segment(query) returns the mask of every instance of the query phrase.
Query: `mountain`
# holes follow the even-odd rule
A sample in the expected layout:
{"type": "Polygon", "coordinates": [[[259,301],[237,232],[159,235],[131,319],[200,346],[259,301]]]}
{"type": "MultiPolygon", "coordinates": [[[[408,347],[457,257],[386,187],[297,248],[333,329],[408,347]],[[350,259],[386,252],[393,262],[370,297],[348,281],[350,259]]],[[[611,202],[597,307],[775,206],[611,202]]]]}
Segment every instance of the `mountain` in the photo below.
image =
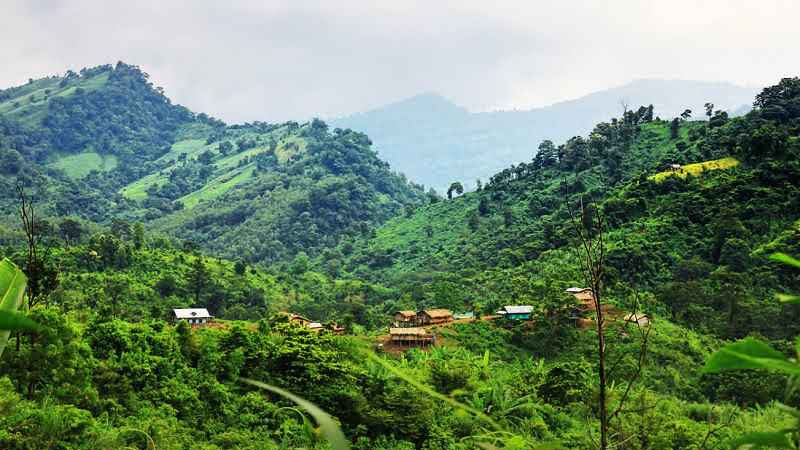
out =
{"type": "Polygon", "coordinates": [[[5,223],[14,222],[15,184],[21,179],[45,216],[70,216],[107,225],[114,219],[145,222],[150,229],[160,230],[225,256],[255,261],[286,259],[301,251],[312,254],[336,243],[341,236],[361,233],[402,210],[406,204],[420,202],[423,192],[392,172],[388,164],[376,157],[365,134],[349,131],[330,131],[324,122],[271,124],[261,123],[230,125],[171,103],[138,67],[118,63],[36,80],[0,92],[0,204],[8,205],[5,223]]]}
{"type": "MultiPolygon", "coordinates": [[[[632,110],[560,145],[545,143],[531,161],[510,165],[493,174],[479,190],[447,199],[423,194],[378,159],[364,133],[328,128],[324,122],[229,125],[170,103],[139,69],[121,64],[31,83],[0,92],[0,200],[0,295],[26,283],[19,265],[30,279],[24,320],[15,313],[16,295],[6,295],[3,302],[3,348],[0,352],[0,448],[272,450],[285,449],[596,449],[604,411],[609,411],[608,448],[665,449],[741,447],[742,439],[791,447],[800,401],[794,388],[796,336],[800,331],[800,306],[787,293],[800,292],[800,276],[768,257],[775,252],[800,253],[800,78],[785,79],[757,95],[753,110],[736,119],[719,110],[709,120],[657,119],[648,108],[632,110]],[[580,235],[602,248],[602,327],[565,289],[585,285],[580,235]],[[396,311],[431,308],[478,312],[478,318],[400,330],[391,326],[396,311]],[[33,252],[14,218],[16,182],[24,186],[41,220],[27,230],[36,236],[33,252]],[[203,325],[174,320],[173,308],[208,308],[215,320],[203,325]],[[530,305],[531,320],[519,321],[494,314],[505,305],[530,305]],[[728,373],[707,370],[725,363],[749,369],[728,373]],[[314,327],[288,312],[301,314],[316,322],[314,327]],[[727,346],[727,338],[748,338],[727,346]]],[[[421,122],[464,113],[445,102],[425,96],[413,100],[439,109],[421,122]]]]}
{"type": "Polygon", "coordinates": [[[605,280],[608,300],[622,306],[636,299],[645,310],[666,316],[686,326],[726,338],[738,338],[754,332],[776,339],[791,339],[800,332],[794,320],[775,322],[772,317],[800,317],[800,308],[776,301],[774,292],[800,292],[800,279],[790,271],[779,270],[767,257],[775,251],[800,254],[800,126],[800,80],[788,79],[756,96],[757,109],[734,119],[720,111],[707,121],[663,120],[632,112],[619,119],[598,124],[587,137],[573,137],[560,146],[545,146],[531,162],[512,165],[492,176],[480,190],[430,204],[386,222],[367,239],[345,244],[348,255],[341,266],[345,273],[405,289],[413,300],[423,304],[431,300],[417,285],[427,285],[435,294],[433,303],[457,309],[476,304],[479,310],[494,311],[508,301],[542,307],[546,298],[554,298],[570,284],[584,282],[575,249],[579,247],[574,214],[582,232],[593,236],[600,231],[596,221],[600,217],[605,241],[605,280]],[[683,166],[674,172],[670,167],[677,163],[683,166]],[[588,216],[580,217],[582,207],[588,216]]]}
{"type": "Polygon", "coordinates": [[[380,155],[412,180],[443,191],[455,180],[472,186],[478,178],[485,179],[509,164],[530,160],[536,152],[538,144],[546,139],[559,143],[573,136],[589,132],[595,124],[621,114],[624,102],[630,110],[644,105],[654,104],[655,114],[665,118],[675,117],[689,107],[697,118],[704,113],[703,105],[707,102],[715,103],[717,109],[734,110],[739,114],[746,112],[746,106],[751,104],[757,89],[737,86],[727,83],[668,80],[638,80],[616,88],[590,94],[580,98],[530,110],[471,113],[436,94],[428,93],[362,113],[329,121],[332,126],[357,130],[369,135],[380,155]]]}

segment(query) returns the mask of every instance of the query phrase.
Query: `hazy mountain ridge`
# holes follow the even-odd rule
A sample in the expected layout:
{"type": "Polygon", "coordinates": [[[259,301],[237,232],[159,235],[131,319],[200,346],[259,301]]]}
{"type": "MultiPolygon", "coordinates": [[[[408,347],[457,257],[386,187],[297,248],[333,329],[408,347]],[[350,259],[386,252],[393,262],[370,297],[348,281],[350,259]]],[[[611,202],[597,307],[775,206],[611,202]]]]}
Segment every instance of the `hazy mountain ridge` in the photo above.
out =
{"type": "Polygon", "coordinates": [[[381,157],[412,180],[441,190],[456,180],[472,186],[477,178],[485,179],[510,164],[531,160],[540,141],[547,139],[560,143],[571,137],[589,132],[595,124],[621,114],[624,102],[629,109],[653,103],[656,116],[670,118],[678,115],[688,108],[692,110],[695,117],[702,115],[704,102],[712,102],[719,109],[746,112],[742,107],[751,103],[757,89],[716,82],[644,79],[545,107],[514,111],[471,112],[437,94],[427,93],[358,114],[331,120],[332,126],[357,130],[369,135],[381,157]]]}

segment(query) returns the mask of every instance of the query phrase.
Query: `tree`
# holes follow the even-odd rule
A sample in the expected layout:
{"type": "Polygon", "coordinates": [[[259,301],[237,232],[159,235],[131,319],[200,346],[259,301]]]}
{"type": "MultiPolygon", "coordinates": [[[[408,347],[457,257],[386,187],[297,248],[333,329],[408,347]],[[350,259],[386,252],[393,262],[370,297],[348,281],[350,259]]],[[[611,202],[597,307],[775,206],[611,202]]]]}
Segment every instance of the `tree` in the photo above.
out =
{"type": "Polygon", "coordinates": [[[113,218],[111,224],[111,231],[114,236],[120,239],[126,239],[130,237],[132,233],[132,231],[130,223],[126,221],[121,219],[113,218]]]}
{"type": "Polygon", "coordinates": [[[78,242],[85,231],[79,221],[77,221],[69,218],[62,221],[59,225],[59,233],[64,240],[65,245],[69,246],[73,243],[78,242]]]}
{"type": "Polygon", "coordinates": [[[705,111],[705,115],[710,118],[711,118],[713,114],[713,110],[715,105],[712,103],[708,102],[704,104],[705,111]]]}
{"type": "Polygon", "coordinates": [[[468,221],[468,225],[470,229],[474,232],[477,231],[480,225],[480,222],[478,214],[475,210],[469,215],[468,221]]]}
{"type": "Polygon", "coordinates": [[[681,117],[683,120],[687,120],[691,117],[692,113],[693,112],[689,109],[685,109],[683,113],[681,113],[681,117]]]}
{"type": "Polygon", "coordinates": [[[654,107],[651,103],[646,109],[643,117],[643,121],[646,122],[651,122],[653,121],[653,117],[654,107]]]}
{"type": "Polygon", "coordinates": [[[133,227],[133,240],[134,248],[138,250],[142,249],[145,241],[144,228],[142,223],[136,222],[133,227]]]}
{"type": "Polygon", "coordinates": [[[309,270],[310,262],[308,255],[305,252],[301,251],[296,254],[289,268],[290,272],[294,275],[301,275],[305,273],[309,270]]]}
{"type": "Polygon", "coordinates": [[[513,225],[513,214],[512,210],[508,207],[507,207],[503,209],[503,214],[504,224],[506,228],[507,228],[513,225]]]}
{"type": "Polygon", "coordinates": [[[676,139],[680,136],[679,135],[680,122],[678,118],[675,118],[671,121],[670,126],[670,139],[676,139]]]}
{"type": "MultiPolygon", "coordinates": [[[[596,333],[599,423],[600,427],[600,449],[604,450],[616,446],[609,440],[613,438],[609,429],[611,422],[621,413],[631,391],[633,384],[641,375],[644,364],[650,330],[649,326],[643,329],[637,321],[636,325],[640,339],[640,347],[635,371],[628,379],[627,383],[614,409],[609,411],[608,396],[609,371],[614,372],[616,364],[608,368],[606,359],[609,351],[605,335],[606,321],[603,302],[606,274],[606,261],[608,249],[605,239],[606,220],[602,208],[598,208],[594,199],[588,196],[580,198],[577,206],[570,200],[569,191],[565,189],[565,202],[573,230],[577,239],[579,262],[585,285],[592,290],[594,317],[596,333]]],[[[637,315],[638,295],[634,289],[636,302],[633,313],[637,315]]],[[[562,186],[569,186],[565,178],[562,186]]]]}
{"type": "Polygon", "coordinates": [[[194,306],[199,307],[202,294],[210,282],[210,274],[202,257],[203,256],[198,255],[193,260],[188,277],[188,282],[190,290],[193,294],[194,298],[194,306]]]}
{"type": "Polygon", "coordinates": [[[24,164],[24,161],[21,155],[18,151],[11,149],[0,149],[0,173],[11,175],[17,174],[22,168],[24,164]]]}
{"type": "Polygon", "coordinates": [[[461,183],[459,182],[453,182],[447,191],[447,196],[449,201],[450,199],[451,201],[453,192],[456,192],[456,194],[461,195],[463,192],[463,187],[461,183]]]}
{"type": "Polygon", "coordinates": [[[489,214],[490,210],[490,202],[486,197],[482,196],[481,196],[479,200],[478,207],[478,212],[481,216],[485,216],[489,214]]]}
{"type": "Polygon", "coordinates": [[[35,306],[46,299],[49,295],[59,285],[59,270],[50,262],[50,245],[45,239],[49,224],[39,219],[31,202],[27,196],[21,181],[17,186],[17,191],[20,204],[20,215],[27,246],[27,253],[25,262],[22,267],[28,279],[28,286],[27,291],[29,312],[35,306]]]}
{"type": "Polygon", "coordinates": [[[240,276],[244,275],[247,267],[243,260],[238,260],[235,262],[234,269],[235,273],[240,276]]]}
{"type": "Polygon", "coordinates": [[[768,110],[776,119],[793,118],[800,117],[800,77],[784,78],[776,85],[765,88],[755,98],[754,106],[762,109],[766,113],[768,110]]]}

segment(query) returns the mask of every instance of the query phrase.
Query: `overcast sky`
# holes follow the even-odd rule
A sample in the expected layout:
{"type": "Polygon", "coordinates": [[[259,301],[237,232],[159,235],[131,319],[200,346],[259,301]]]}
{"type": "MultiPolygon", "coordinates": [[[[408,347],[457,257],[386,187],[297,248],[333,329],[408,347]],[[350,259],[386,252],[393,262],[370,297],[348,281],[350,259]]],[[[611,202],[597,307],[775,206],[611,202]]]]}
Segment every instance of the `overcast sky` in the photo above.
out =
{"type": "Polygon", "coordinates": [[[800,0],[727,0],[485,1],[369,1],[329,0],[325,1],[149,0],[124,1],[102,0],[5,0],[0,17],[1,87],[15,85],[37,77],[120,60],[140,66],[176,102],[231,122],[256,120],[277,121],[336,116],[361,111],[423,92],[437,92],[472,110],[527,108],[569,99],[639,78],[697,79],[763,86],[785,76],[799,76],[800,0]]]}

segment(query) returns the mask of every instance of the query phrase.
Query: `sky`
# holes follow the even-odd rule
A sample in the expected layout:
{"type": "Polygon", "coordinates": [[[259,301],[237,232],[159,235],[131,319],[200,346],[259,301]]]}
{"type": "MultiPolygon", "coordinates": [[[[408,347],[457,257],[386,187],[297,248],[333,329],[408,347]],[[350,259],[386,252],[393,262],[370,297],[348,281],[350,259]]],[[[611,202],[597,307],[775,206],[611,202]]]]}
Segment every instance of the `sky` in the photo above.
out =
{"type": "Polygon", "coordinates": [[[781,77],[800,75],[797,45],[800,40],[800,2],[793,0],[605,0],[450,1],[330,0],[324,1],[171,0],[4,0],[0,22],[0,53],[4,62],[0,75],[0,87],[16,86],[34,78],[121,60],[142,67],[173,101],[229,122],[305,120],[311,117],[336,117],[369,109],[425,92],[436,92],[471,110],[524,109],[566,100],[642,78],[724,81],[758,87],[777,82],[781,77]]]}

